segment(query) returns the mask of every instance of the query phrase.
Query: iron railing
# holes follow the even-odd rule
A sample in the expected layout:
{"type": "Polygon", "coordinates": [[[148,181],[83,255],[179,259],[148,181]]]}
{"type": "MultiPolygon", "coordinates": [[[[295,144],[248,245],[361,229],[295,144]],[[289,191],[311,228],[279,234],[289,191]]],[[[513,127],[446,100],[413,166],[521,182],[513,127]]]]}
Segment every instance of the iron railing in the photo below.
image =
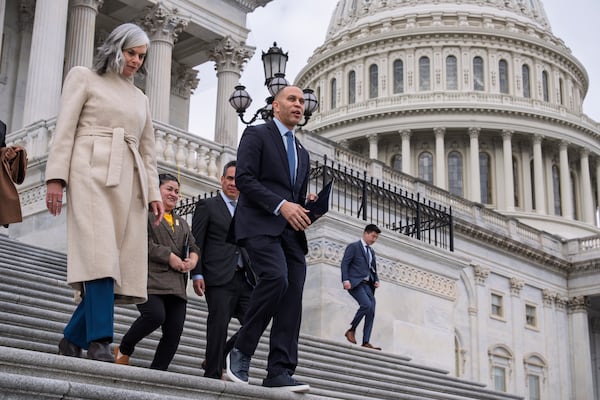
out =
{"type": "MultiPolygon", "coordinates": [[[[311,168],[308,192],[318,193],[329,181],[333,180],[333,189],[331,193],[330,209],[343,214],[377,225],[381,228],[387,229],[419,240],[438,247],[454,251],[453,228],[453,222],[451,208],[439,205],[422,197],[417,193],[411,193],[368,176],[366,171],[356,171],[324,157],[322,162],[315,161],[311,168]]],[[[198,197],[193,197],[182,200],[175,210],[181,216],[189,216],[193,214],[198,197]]],[[[203,194],[199,197],[207,198],[216,195],[217,191],[203,194]]]]}

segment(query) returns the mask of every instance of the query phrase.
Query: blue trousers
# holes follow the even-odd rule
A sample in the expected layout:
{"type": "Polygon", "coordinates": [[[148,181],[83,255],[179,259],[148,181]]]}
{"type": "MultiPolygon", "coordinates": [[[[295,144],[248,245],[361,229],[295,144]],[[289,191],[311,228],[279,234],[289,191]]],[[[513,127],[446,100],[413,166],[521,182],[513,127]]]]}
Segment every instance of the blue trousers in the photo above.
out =
{"type": "Polygon", "coordinates": [[[349,294],[358,302],[359,306],[354,318],[351,323],[351,329],[356,331],[356,328],[362,319],[365,318],[362,343],[369,343],[375,315],[375,308],[376,304],[373,287],[368,282],[362,282],[361,284],[349,290],[349,294]]]}
{"type": "Polygon", "coordinates": [[[86,350],[88,349],[90,343],[94,341],[107,340],[112,343],[114,327],[114,280],[111,278],[104,278],[86,282],[85,281],[82,301],[78,305],[64,330],[64,337],[71,342],[86,350]]]}

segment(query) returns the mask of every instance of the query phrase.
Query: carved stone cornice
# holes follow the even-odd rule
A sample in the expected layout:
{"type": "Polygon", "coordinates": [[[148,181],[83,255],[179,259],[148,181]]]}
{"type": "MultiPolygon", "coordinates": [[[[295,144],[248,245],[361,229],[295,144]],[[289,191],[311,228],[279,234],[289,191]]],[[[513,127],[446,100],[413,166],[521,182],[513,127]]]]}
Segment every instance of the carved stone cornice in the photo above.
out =
{"type": "Polygon", "coordinates": [[[223,0],[229,3],[240,9],[246,13],[250,13],[254,11],[257,7],[263,7],[267,4],[273,0],[223,0]]]}
{"type": "Polygon", "coordinates": [[[219,72],[222,71],[232,71],[240,74],[243,70],[244,64],[252,57],[255,51],[255,47],[248,46],[243,42],[237,43],[229,36],[215,42],[213,47],[209,53],[210,59],[215,62],[215,70],[219,72]]]}
{"type": "Polygon", "coordinates": [[[171,69],[171,92],[183,98],[188,99],[193,92],[197,87],[199,82],[198,71],[186,65],[173,61],[171,69]]]}
{"type": "Polygon", "coordinates": [[[165,6],[161,0],[156,5],[148,7],[145,15],[138,20],[138,24],[144,28],[149,35],[151,41],[164,41],[172,44],[176,43],[178,36],[189,23],[191,17],[185,17],[178,15],[178,9],[170,9],[165,6]]]}
{"type": "MultiPolygon", "coordinates": [[[[457,290],[456,281],[441,275],[414,267],[402,264],[398,261],[387,258],[377,254],[377,266],[379,278],[386,281],[413,288],[430,293],[430,294],[448,299],[455,300],[457,295],[457,290]]],[[[317,238],[309,240],[309,251],[307,257],[307,265],[319,263],[324,263],[339,267],[347,244],[343,244],[324,238],[317,238]]]]}

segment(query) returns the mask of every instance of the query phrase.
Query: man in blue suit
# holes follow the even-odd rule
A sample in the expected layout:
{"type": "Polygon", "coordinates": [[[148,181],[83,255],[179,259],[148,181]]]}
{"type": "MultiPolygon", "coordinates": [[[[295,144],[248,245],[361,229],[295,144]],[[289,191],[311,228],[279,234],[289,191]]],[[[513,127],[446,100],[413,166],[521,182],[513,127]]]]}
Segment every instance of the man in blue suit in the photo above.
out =
{"type": "Polygon", "coordinates": [[[352,343],[356,344],[355,330],[358,325],[363,318],[365,319],[362,346],[371,349],[381,350],[381,348],[373,346],[370,342],[370,338],[374,322],[376,301],[374,296],[375,290],[379,285],[379,280],[377,272],[375,254],[371,246],[374,244],[381,232],[379,228],[373,224],[369,224],[364,229],[361,240],[348,245],[345,251],[341,264],[341,273],[343,288],[358,302],[359,307],[351,323],[350,327],[345,333],[345,337],[352,343]]]}
{"type": "Polygon", "coordinates": [[[240,192],[239,200],[233,220],[231,233],[239,244],[246,249],[257,276],[257,283],[251,296],[244,323],[233,348],[227,356],[227,376],[235,382],[248,383],[249,362],[267,325],[272,321],[267,369],[267,376],[263,381],[264,387],[284,387],[295,392],[306,392],[310,387],[295,380],[292,376],[296,369],[298,357],[298,340],[301,321],[303,287],[306,275],[306,264],[305,255],[308,250],[305,232],[311,222],[304,202],[317,199],[315,194],[306,196],[309,174],[309,154],[294,137],[295,127],[304,115],[304,99],[302,89],[288,85],[276,94],[273,103],[274,119],[262,125],[246,127],[240,142],[237,157],[236,184],[240,192]]]}

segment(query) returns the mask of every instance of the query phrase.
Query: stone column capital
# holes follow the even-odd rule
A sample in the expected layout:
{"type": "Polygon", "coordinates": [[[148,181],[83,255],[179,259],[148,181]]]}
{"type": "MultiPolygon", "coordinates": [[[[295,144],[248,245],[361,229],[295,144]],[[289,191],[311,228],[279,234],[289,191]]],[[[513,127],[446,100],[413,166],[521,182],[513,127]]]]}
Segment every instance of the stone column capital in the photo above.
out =
{"type": "Polygon", "coordinates": [[[242,73],[244,64],[254,55],[255,48],[247,45],[243,42],[236,43],[230,36],[227,36],[222,39],[215,41],[213,47],[209,52],[210,59],[215,62],[215,69],[217,72],[228,71],[240,74],[242,73]]]}
{"type": "Polygon", "coordinates": [[[468,128],[469,137],[475,139],[479,137],[481,130],[481,128],[477,127],[472,127],[468,128]]]}
{"type": "Polygon", "coordinates": [[[190,18],[178,15],[178,10],[174,8],[170,9],[165,6],[161,0],[155,5],[147,8],[148,11],[137,21],[139,25],[143,27],[148,34],[151,41],[161,41],[166,42],[172,45],[177,41],[178,36],[189,23],[190,18]]]}
{"type": "Polygon", "coordinates": [[[378,140],[378,135],[376,134],[368,134],[366,137],[369,143],[372,144],[377,144],[378,140]]]}
{"type": "Polygon", "coordinates": [[[515,277],[511,277],[510,280],[510,287],[511,295],[518,297],[520,294],[520,292],[524,286],[524,281],[521,279],[515,277]]]}
{"type": "Polygon", "coordinates": [[[399,131],[400,134],[403,139],[407,139],[411,137],[411,130],[407,129],[404,129],[399,131]]]}
{"type": "Polygon", "coordinates": [[[485,282],[489,275],[490,271],[490,269],[484,268],[477,264],[473,264],[471,265],[472,267],[474,272],[475,280],[476,283],[481,286],[485,285],[485,282]]]}
{"type": "Polygon", "coordinates": [[[583,312],[587,312],[588,306],[588,302],[586,297],[584,296],[577,296],[569,298],[568,303],[568,311],[570,314],[575,313],[583,312]]]}
{"type": "Polygon", "coordinates": [[[445,135],[446,129],[445,127],[435,127],[433,130],[435,134],[436,138],[441,137],[442,137],[445,135]]]}
{"type": "Polygon", "coordinates": [[[587,158],[589,156],[590,152],[589,148],[585,147],[582,147],[579,152],[582,157],[586,157],[587,158]]]}
{"type": "Polygon", "coordinates": [[[542,137],[544,136],[539,134],[535,134],[532,136],[532,140],[533,144],[541,144],[544,137],[542,137]]]}
{"type": "Polygon", "coordinates": [[[171,72],[171,92],[183,98],[189,99],[194,90],[197,88],[199,82],[198,71],[186,65],[172,61],[171,72]]]}
{"type": "Polygon", "coordinates": [[[19,6],[19,17],[18,24],[21,31],[32,31],[35,14],[35,0],[21,0],[19,6]]]}
{"type": "Polygon", "coordinates": [[[505,129],[503,130],[502,131],[502,135],[503,139],[510,139],[514,133],[514,131],[513,130],[505,129]]]}
{"type": "Polygon", "coordinates": [[[543,289],[542,292],[543,302],[545,306],[550,307],[552,306],[555,301],[557,297],[557,293],[548,289],[543,289]]]}
{"type": "Polygon", "coordinates": [[[95,11],[97,11],[103,6],[104,2],[104,0],[70,0],[71,2],[71,6],[74,7],[87,7],[91,8],[95,11]]]}

